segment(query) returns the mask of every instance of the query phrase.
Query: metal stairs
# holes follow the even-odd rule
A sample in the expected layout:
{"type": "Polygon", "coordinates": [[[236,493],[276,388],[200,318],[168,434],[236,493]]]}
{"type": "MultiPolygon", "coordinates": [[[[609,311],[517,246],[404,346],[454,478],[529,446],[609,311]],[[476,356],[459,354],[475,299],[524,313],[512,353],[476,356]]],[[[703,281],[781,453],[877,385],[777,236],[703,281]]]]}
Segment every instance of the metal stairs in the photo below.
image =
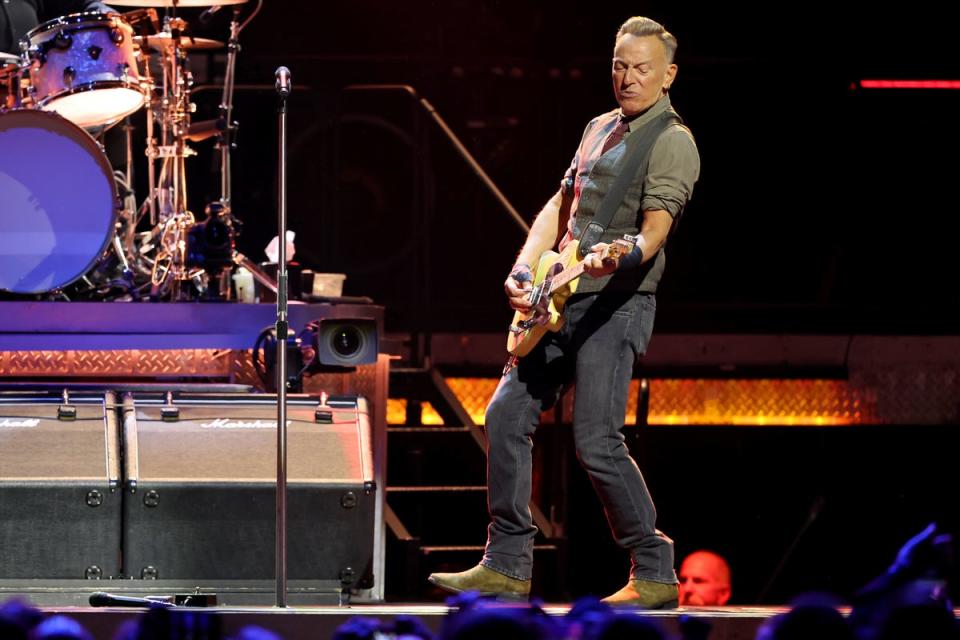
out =
{"type": "MultiPolygon", "coordinates": [[[[482,558],[487,527],[485,438],[482,427],[476,424],[435,368],[400,368],[390,371],[390,396],[407,400],[406,425],[389,425],[387,432],[387,476],[385,521],[388,530],[386,593],[389,600],[418,600],[441,601],[448,595],[432,587],[425,578],[433,571],[460,571],[471,567],[482,558]],[[429,402],[442,418],[443,426],[421,425],[420,402],[429,402]]],[[[535,556],[534,595],[550,600],[565,599],[564,560],[565,545],[561,526],[546,516],[536,504],[530,504],[539,530],[534,549],[535,556]]]]}

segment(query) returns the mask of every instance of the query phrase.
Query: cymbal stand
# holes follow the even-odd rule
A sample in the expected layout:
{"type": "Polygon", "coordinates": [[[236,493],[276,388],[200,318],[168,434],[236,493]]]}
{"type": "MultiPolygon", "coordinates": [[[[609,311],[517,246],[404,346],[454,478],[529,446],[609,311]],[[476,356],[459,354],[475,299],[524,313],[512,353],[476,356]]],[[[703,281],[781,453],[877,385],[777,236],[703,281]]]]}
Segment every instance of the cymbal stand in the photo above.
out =
{"type": "Polygon", "coordinates": [[[240,9],[235,7],[230,25],[230,34],[223,90],[219,110],[219,115],[222,122],[222,127],[218,136],[217,146],[220,152],[221,176],[221,196],[220,201],[229,221],[231,209],[231,151],[234,145],[233,134],[237,125],[232,121],[234,81],[235,77],[236,59],[240,49],[239,40],[239,25],[238,20],[240,9]]]}
{"type": "MultiPolygon", "coordinates": [[[[233,233],[234,222],[239,222],[232,214],[232,173],[231,154],[236,145],[234,138],[238,125],[233,119],[233,100],[235,84],[236,61],[240,50],[239,36],[243,29],[255,18],[262,8],[264,0],[258,0],[257,5],[250,15],[242,23],[238,23],[241,10],[239,6],[234,8],[231,19],[226,68],[224,76],[224,85],[218,114],[222,124],[217,140],[217,147],[220,153],[221,201],[223,219],[233,233]]],[[[249,259],[235,250],[234,255],[234,265],[245,265],[249,269],[251,265],[249,259]]],[[[230,290],[229,282],[230,270],[225,268],[222,277],[221,290],[229,294],[230,290]]],[[[270,278],[255,267],[252,271],[256,278],[270,278]]],[[[275,289],[275,284],[271,279],[267,287],[275,289]]]]}
{"type": "MultiPolygon", "coordinates": [[[[221,181],[220,218],[228,228],[230,235],[234,235],[234,220],[231,204],[231,152],[235,144],[233,139],[238,123],[233,121],[233,95],[237,54],[240,49],[239,39],[240,25],[239,21],[240,9],[237,5],[233,10],[230,25],[230,33],[223,90],[219,107],[219,132],[217,136],[217,148],[220,154],[220,175],[221,181]]],[[[224,269],[220,275],[219,289],[228,300],[232,297],[230,283],[233,269],[224,269]]]]}
{"type": "Polygon", "coordinates": [[[134,191],[133,146],[133,127],[130,123],[130,118],[126,117],[123,121],[122,127],[124,135],[126,168],[123,172],[116,171],[114,177],[121,190],[121,200],[122,204],[116,232],[113,236],[113,250],[122,268],[122,279],[127,282],[132,295],[136,298],[135,285],[136,272],[133,265],[138,265],[138,254],[136,248],[135,236],[139,213],[134,191]]]}
{"type": "Polygon", "coordinates": [[[219,107],[219,116],[222,122],[222,126],[218,135],[218,148],[220,152],[221,168],[221,205],[230,220],[232,183],[231,178],[231,152],[235,146],[233,139],[234,133],[237,128],[237,123],[233,121],[233,99],[235,83],[236,60],[240,50],[239,36],[241,32],[256,16],[262,8],[263,0],[258,0],[257,5],[251,14],[242,23],[238,23],[241,10],[239,4],[234,8],[230,25],[230,34],[223,90],[219,107]]]}
{"type": "Polygon", "coordinates": [[[139,212],[133,190],[134,179],[133,134],[134,127],[130,124],[129,117],[125,117],[121,126],[123,132],[125,169],[122,171],[117,168],[114,172],[115,181],[119,187],[122,205],[118,222],[118,229],[113,242],[115,252],[125,271],[132,274],[131,263],[136,260],[135,230],[139,217],[139,212]]]}
{"type": "Polygon", "coordinates": [[[150,65],[149,53],[144,52],[145,58],[144,65],[144,80],[148,93],[146,102],[145,100],[147,148],[146,153],[148,160],[148,185],[149,193],[146,201],[149,209],[151,227],[156,226],[158,222],[157,205],[156,158],[157,154],[154,130],[154,117],[155,119],[153,92],[155,86],[150,65]]]}

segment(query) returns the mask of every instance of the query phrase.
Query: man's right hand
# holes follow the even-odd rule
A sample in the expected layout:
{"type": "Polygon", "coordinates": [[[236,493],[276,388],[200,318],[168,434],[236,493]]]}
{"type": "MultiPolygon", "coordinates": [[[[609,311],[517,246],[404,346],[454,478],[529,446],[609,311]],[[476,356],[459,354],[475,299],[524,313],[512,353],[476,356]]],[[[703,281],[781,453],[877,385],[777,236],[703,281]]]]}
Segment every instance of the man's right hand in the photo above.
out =
{"type": "Polygon", "coordinates": [[[529,265],[519,263],[514,266],[504,284],[504,289],[509,301],[511,307],[515,310],[523,312],[529,311],[532,306],[530,302],[527,298],[528,293],[532,290],[533,273],[529,265]]]}

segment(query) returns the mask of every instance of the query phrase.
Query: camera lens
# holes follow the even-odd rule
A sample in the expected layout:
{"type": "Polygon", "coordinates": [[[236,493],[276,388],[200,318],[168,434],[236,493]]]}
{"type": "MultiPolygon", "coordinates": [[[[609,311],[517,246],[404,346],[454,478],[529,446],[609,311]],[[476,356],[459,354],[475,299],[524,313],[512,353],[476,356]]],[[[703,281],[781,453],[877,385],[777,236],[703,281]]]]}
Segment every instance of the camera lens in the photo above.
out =
{"type": "Polygon", "coordinates": [[[331,338],[331,348],[337,355],[343,358],[351,358],[357,356],[363,345],[363,337],[357,327],[347,325],[338,327],[333,332],[331,338]]]}

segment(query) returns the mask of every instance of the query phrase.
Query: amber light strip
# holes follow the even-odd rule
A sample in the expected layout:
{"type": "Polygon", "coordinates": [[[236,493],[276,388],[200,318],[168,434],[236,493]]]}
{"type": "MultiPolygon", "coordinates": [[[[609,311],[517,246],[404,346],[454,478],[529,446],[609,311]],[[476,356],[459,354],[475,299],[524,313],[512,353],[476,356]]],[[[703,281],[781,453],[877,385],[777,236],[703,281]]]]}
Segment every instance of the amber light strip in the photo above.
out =
{"type": "Polygon", "coordinates": [[[680,424],[701,425],[745,425],[820,426],[861,424],[874,422],[874,413],[866,400],[862,391],[852,387],[846,380],[798,379],[666,379],[651,381],[648,423],[662,425],[680,424]]]}
{"type": "MultiPolygon", "coordinates": [[[[877,423],[875,411],[864,390],[853,387],[846,380],[793,379],[655,379],[650,381],[649,405],[647,423],[653,425],[831,426],[877,423]]],[[[476,423],[483,424],[486,405],[499,380],[488,378],[447,378],[446,381],[476,423]]],[[[401,425],[405,419],[406,401],[390,400],[388,404],[388,423],[401,425]]],[[[640,382],[636,379],[631,385],[625,424],[635,424],[640,382]]],[[[422,425],[442,425],[441,417],[425,402],[422,408],[422,425]]]]}

